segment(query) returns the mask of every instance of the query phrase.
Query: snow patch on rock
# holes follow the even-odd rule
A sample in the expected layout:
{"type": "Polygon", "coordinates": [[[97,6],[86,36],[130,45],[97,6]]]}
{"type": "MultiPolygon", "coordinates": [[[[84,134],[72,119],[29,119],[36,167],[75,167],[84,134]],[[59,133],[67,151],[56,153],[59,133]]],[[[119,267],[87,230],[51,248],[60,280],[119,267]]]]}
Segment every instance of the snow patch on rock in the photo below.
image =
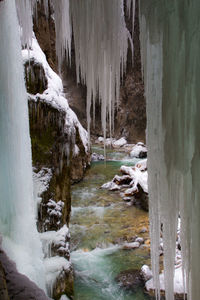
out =
{"type": "Polygon", "coordinates": [[[32,47],[28,52],[27,48],[22,50],[22,55],[24,64],[29,60],[34,60],[35,64],[41,64],[44,70],[47,81],[48,86],[46,90],[42,94],[30,95],[31,99],[33,99],[36,103],[40,98],[40,101],[43,101],[55,108],[66,113],[65,118],[65,131],[68,133],[72,133],[72,131],[75,131],[75,128],[78,128],[79,134],[85,148],[86,153],[89,153],[88,134],[86,130],[82,126],[78,120],[77,116],[70,108],[67,100],[64,95],[63,90],[63,86],[61,78],[52,70],[47,61],[45,55],[41,49],[34,35],[33,36],[32,43],[32,47]]]}

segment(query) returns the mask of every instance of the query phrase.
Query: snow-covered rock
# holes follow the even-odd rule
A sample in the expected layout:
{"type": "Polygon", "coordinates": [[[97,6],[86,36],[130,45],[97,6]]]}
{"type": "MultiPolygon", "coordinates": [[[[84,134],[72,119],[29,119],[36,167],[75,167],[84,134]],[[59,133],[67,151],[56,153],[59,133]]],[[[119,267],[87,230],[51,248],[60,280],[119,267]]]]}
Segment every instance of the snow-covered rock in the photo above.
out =
{"type": "Polygon", "coordinates": [[[153,277],[152,271],[150,270],[149,266],[145,265],[143,265],[141,269],[141,274],[145,281],[145,282],[149,280],[153,277]]]}
{"type": "Polygon", "coordinates": [[[127,144],[127,140],[123,137],[113,142],[113,147],[122,147],[127,144]]]}
{"type": "MultiPolygon", "coordinates": [[[[106,138],[105,141],[105,145],[107,146],[111,146],[115,148],[125,147],[127,144],[127,140],[123,137],[121,137],[121,138],[117,140],[114,138],[106,138]]],[[[104,144],[104,138],[102,137],[98,137],[98,138],[95,142],[95,143],[100,144],[104,144]]]]}
{"type": "Polygon", "coordinates": [[[120,186],[113,182],[113,181],[109,181],[111,182],[108,182],[102,185],[101,188],[106,189],[110,189],[108,190],[113,191],[120,190],[120,186]]]}
{"type": "Polygon", "coordinates": [[[123,176],[115,175],[112,181],[108,182],[101,186],[101,188],[103,188],[111,190],[121,190],[120,196],[121,194],[121,196],[127,204],[131,206],[133,204],[140,205],[144,210],[148,211],[148,182],[147,163],[147,159],[139,161],[136,165],[131,167],[129,166],[121,166],[120,171],[122,172],[123,176]]]}
{"type": "MultiPolygon", "coordinates": [[[[42,101],[50,105],[60,111],[65,112],[65,129],[66,133],[71,134],[75,133],[75,128],[77,128],[83,144],[85,148],[86,153],[89,153],[88,136],[87,131],[83,128],[78,119],[76,115],[71,109],[65,96],[63,92],[63,86],[61,78],[52,70],[47,61],[45,55],[41,49],[34,35],[32,41],[32,47],[28,52],[27,48],[22,50],[22,54],[24,65],[28,62],[34,62],[34,64],[41,66],[44,71],[47,82],[47,88],[42,94],[38,93],[34,95],[32,94],[28,96],[36,102],[38,101],[42,101]]],[[[77,153],[76,148],[74,153],[77,153]]]]}
{"type": "Polygon", "coordinates": [[[93,154],[92,152],[91,159],[93,161],[104,161],[105,159],[103,155],[102,154],[98,154],[94,152],[93,154]]]}
{"type": "Polygon", "coordinates": [[[139,142],[137,144],[133,146],[131,153],[130,151],[130,155],[131,157],[142,158],[146,158],[147,156],[147,149],[145,145],[143,143],[139,142]]]}

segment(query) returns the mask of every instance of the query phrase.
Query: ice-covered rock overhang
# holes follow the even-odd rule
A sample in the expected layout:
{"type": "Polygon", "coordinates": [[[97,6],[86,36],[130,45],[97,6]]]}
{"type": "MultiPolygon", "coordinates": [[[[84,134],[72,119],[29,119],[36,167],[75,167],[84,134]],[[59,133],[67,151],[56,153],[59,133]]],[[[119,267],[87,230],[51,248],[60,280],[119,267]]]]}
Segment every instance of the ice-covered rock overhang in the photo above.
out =
{"type": "Polygon", "coordinates": [[[199,252],[200,246],[200,236],[199,232],[200,222],[200,187],[199,183],[200,175],[200,128],[199,124],[200,94],[199,78],[200,74],[200,61],[199,57],[200,49],[200,4],[197,0],[183,1],[171,1],[140,0],[140,19],[141,41],[143,68],[147,106],[147,131],[150,209],[151,231],[152,263],[155,287],[159,290],[159,250],[160,228],[163,223],[164,259],[164,269],[166,296],[167,300],[174,299],[173,290],[174,265],[177,223],[178,215],[180,214],[181,224],[182,269],[186,279],[185,289],[188,294],[188,299],[198,299],[200,294],[200,287],[198,281],[200,270],[199,252]]]}

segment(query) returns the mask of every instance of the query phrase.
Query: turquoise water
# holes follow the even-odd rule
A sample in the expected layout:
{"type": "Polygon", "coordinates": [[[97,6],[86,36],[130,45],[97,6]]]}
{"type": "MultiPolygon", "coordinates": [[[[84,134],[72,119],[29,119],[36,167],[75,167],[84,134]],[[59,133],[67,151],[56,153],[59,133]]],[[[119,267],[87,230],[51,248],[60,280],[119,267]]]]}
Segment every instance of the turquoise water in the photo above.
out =
{"type": "MultiPolygon", "coordinates": [[[[148,249],[126,250],[122,250],[122,244],[126,241],[130,241],[136,234],[148,239],[148,232],[143,234],[139,233],[142,227],[148,227],[148,214],[145,212],[133,206],[130,207],[123,201],[118,192],[111,192],[100,188],[102,184],[112,179],[115,174],[120,174],[119,169],[121,165],[129,165],[134,163],[125,154],[111,151],[107,154],[107,159],[115,159],[104,162],[94,162],[91,166],[82,182],[72,187],[72,207],[71,224],[70,228],[72,249],[71,256],[75,271],[75,300],[110,300],[114,299],[121,300],[146,300],[151,298],[142,291],[141,287],[136,291],[129,291],[122,288],[116,283],[115,278],[121,271],[132,269],[140,269],[143,264],[148,263],[150,258],[148,249]]],[[[97,148],[92,151],[99,152],[103,151],[97,148]]]]}

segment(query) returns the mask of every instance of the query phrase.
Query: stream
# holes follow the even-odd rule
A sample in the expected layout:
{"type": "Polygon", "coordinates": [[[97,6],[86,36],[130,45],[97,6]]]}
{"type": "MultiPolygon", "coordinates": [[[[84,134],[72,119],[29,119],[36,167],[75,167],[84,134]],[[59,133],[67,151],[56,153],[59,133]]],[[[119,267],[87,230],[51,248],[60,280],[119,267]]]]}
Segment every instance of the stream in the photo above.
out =
{"type": "MultiPolygon", "coordinates": [[[[126,153],[111,151],[107,151],[107,162],[102,161],[92,162],[90,170],[88,169],[84,178],[80,183],[72,186],[72,209],[70,230],[71,232],[71,258],[75,272],[75,281],[74,285],[75,293],[75,300],[110,300],[114,299],[121,300],[146,300],[151,298],[143,292],[142,288],[133,291],[123,289],[114,279],[121,271],[133,269],[140,269],[142,265],[150,263],[149,248],[128,250],[121,249],[124,242],[131,242],[136,235],[148,240],[148,232],[141,233],[142,228],[148,228],[148,213],[134,206],[130,206],[122,200],[118,192],[113,192],[106,190],[100,188],[102,184],[111,180],[115,174],[120,174],[119,169],[121,165],[132,165],[138,161],[128,158],[126,153]]],[[[95,147],[92,152],[101,153],[102,151],[99,147],[95,147]]]]}

